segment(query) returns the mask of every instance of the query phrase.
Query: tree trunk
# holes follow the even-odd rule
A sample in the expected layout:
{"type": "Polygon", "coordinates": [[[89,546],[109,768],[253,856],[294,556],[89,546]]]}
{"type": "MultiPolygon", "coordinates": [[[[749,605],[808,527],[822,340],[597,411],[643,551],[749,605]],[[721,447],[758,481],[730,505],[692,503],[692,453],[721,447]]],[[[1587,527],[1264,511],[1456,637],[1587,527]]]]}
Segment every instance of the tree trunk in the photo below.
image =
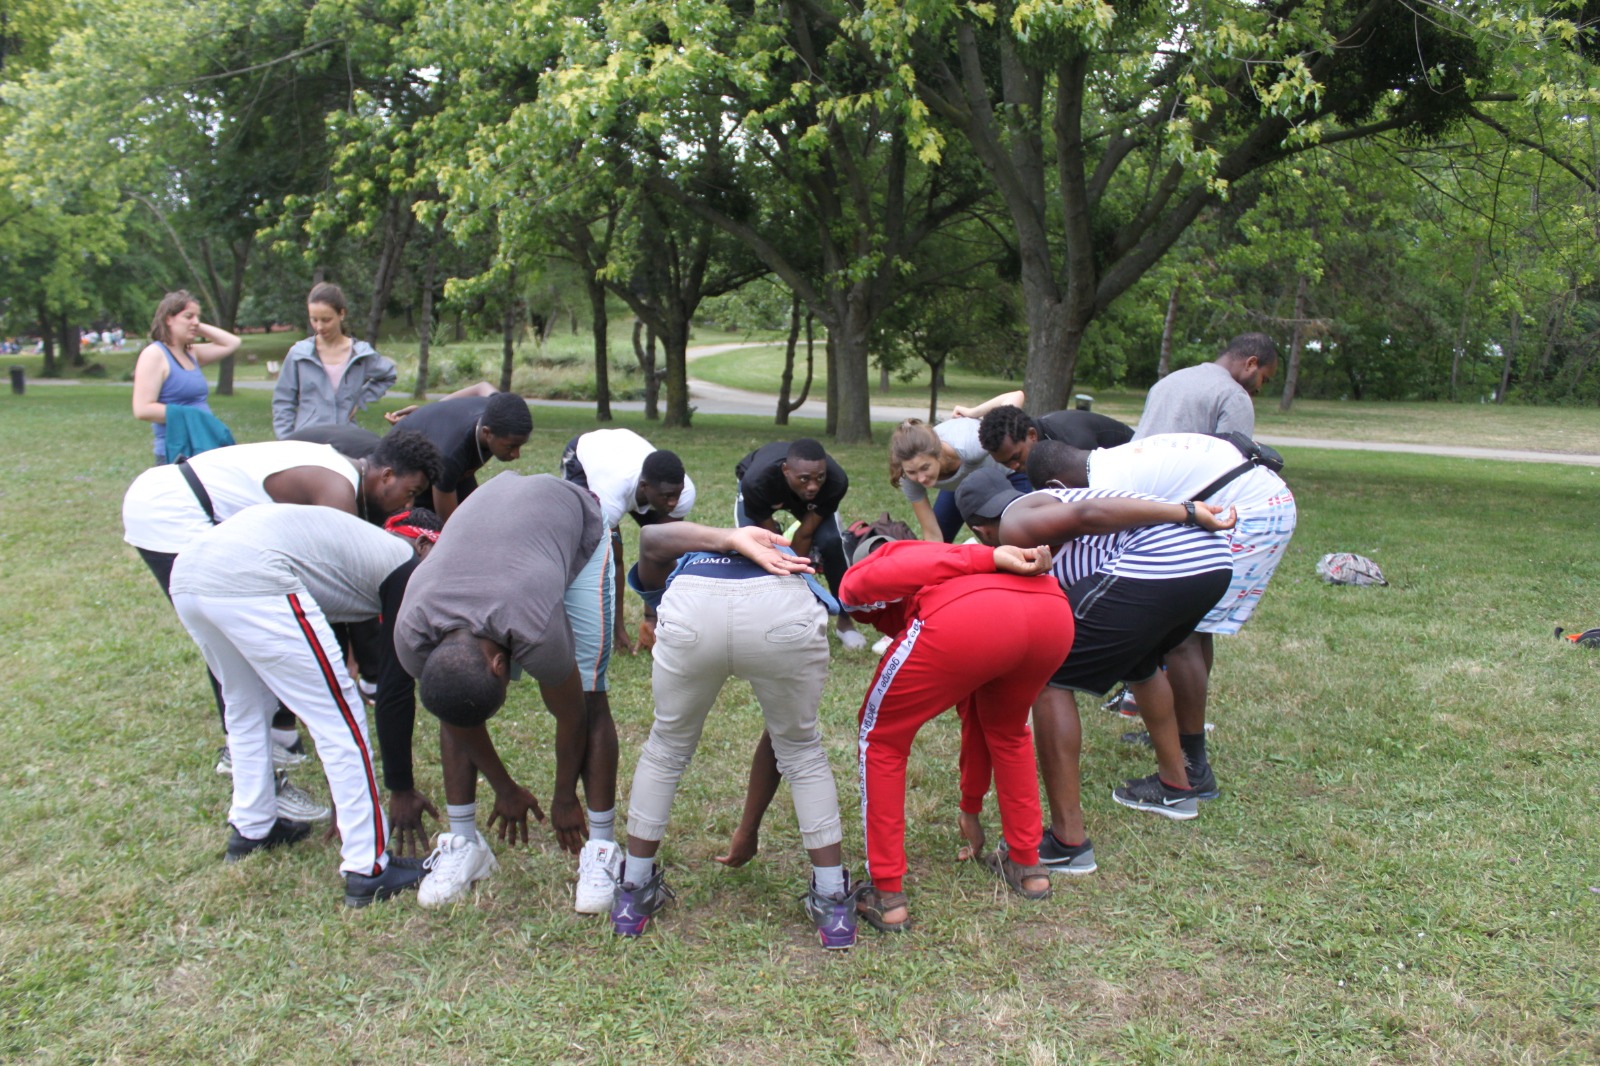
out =
{"type": "Polygon", "coordinates": [[[1517,351],[1520,346],[1520,333],[1521,325],[1520,314],[1514,312],[1511,318],[1508,340],[1504,348],[1504,359],[1500,385],[1495,397],[1495,404],[1503,404],[1508,393],[1517,351]]]}
{"type": "Polygon", "coordinates": [[[1302,274],[1298,279],[1293,313],[1294,325],[1290,352],[1279,407],[1280,412],[1289,413],[1296,393],[1305,333],[1307,278],[1302,274]]]}
{"type": "MultiPolygon", "coordinates": [[[[242,300],[247,267],[252,250],[254,236],[238,241],[230,242],[229,249],[232,261],[230,276],[226,289],[222,289],[222,298],[217,309],[219,327],[234,333],[238,327],[238,313],[242,300]]],[[[230,355],[218,364],[217,395],[233,396],[237,356],[230,355]]]]}
{"type": "Polygon", "coordinates": [[[595,375],[596,401],[596,417],[599,422],[613,421],[609,380],[608,322],[606,312],[606,290],[602,281],[591,274],[585,281],[591,305],[595,375]]]}
{"type": "Polygon", "coordinates": [[[833,370],[829,376],[829,385],[835,396],[830,408],[837,411],[833,431],[836,441],[847,444],[871,442],[870,401],[870,370],[868,349],[870,320],[863,300],[851,300],[836,344],[833,370]]]}
{"type": "Polygon", "coordinates": [[[427,396],[434,301],[433,288],[436,265],[436,252],[442,232],[442,225],[436,222],[433,232],[433,241],[424,258],[421,303],[421,318],[418,327],[418,340],[419,350],[416,382],[413,395],[416,400],[425,400],[427,396]]]}
{"type": "Polygon", "coordinates": [[[784,366],[780,378],[780,388],[775,419],[775,425],[788,425],[789,405],[791,394],[798,340],[801,327],[801,300],[795,293],[792,297],[789,333],[786,342],[784,366]]]}
{"type": "Polygon", "coordinates": [[[670,312],[662,337],[666,399],[666,409],[663,425],[669,428],[690,428],[692,418],[686,368],[687,363],[686,354],[689,336],[689,323],[686,318],[670,312]]]}
{"type": "Polygon", "coordinates": [[[397,277],[404,250],[409,240],[415,221],[410,198],[397,195],[391,197],[385,215],[383,236],[374,277],[372,298],[363,339],[374,346],[378,343],[383,318],[397,277]]]}
{"type": "Polygon", "coordinates": [[[886,362],[880,361],[879,366],[879,383],[878,388],[880,393],[886,394],[890,391],[891,385],[891,379],[889,367],[886,362]]]}
{"type": "Polygon", "coordinates": [[[58,374],[54,336],[48,311],[41,301],[38,308],[38,323],[42,345],[43,357],[41,376],[47,378],[55,378],[58,374]]]}
{"type": "Polygon", "coordinates": [[[511,391],[515,356],[515,344],[518,322],[518,302],[514,294],[516,290],[516,272],[514,268],[510,271],[507,288],[507,300],[502,323],[503,337],[502,364],[499,390],[505,392],[511,391]]]}
{"type": "Polygon", "coordinates": [[[1453,351],[1449,387],[1449,399],[1453,402],[1458,401],[1458,385],[1460,364],[1465,351],[1469,314],[1482,263],[1481,250],[1475,252],[1473,273],[1462,299],[1462,309],[1456,341],[1453,351]]]}
{"type": "Polygon", "coordinates": [[[943,370],[948,354],[935,362],[929,363],[931,372],[930,377],[930,400],[929,405],[928,424],[933,425],[937,420],[938,401],[939,390],[943,382],[943,370]]]}
{"type": "Polygon", "coordinates": [[[63,312],[60,318],[60,329],[62,361],[68,368],[77,368],[83,366],[83,361],[81,349],[81,335],[78,329],[71,325],[68,314],[63,312]]]}
{"type": "Polygon", "coordinates": [[[454,317],[452,337],[455,343],[462,343],[465,339],[465,333],[463,317],[463,313],[461,309],[457,308],[454,313],[454,317]]]}
{"type": "MultiPolygon", "coordinates": [[[[1164,322],[1157,372],[1158,381],[1163,378],[1170,372],[1174,329],[1181,288],[1181,281],[1173,285],[1164,322]]],[[[1284,410],[1289,409],[1285,405],[1284,410]]]]}
{"type": "Polygon", "coordinates": [[[632,339],[636,358],[643,378],[645,395],[644,400],[646,420],[655,421],[660,420],[659,399],[661,374],[657,369],[656,337],[654,329],[646,324],[642,319],[635,317],[632,339]]]}
{"type": "Polygon", "coordinates": [[[838,370],[837,341],[838,331],[829,328],[825,350],[825,366],[827,377],[826,389],[825,434],[831,436],[836,433],[839,419],[838,386],[839,377],[838,370]]]}
{"type": "Polygon", "coordinates": [[[1029,413],[1035,415],[1066,408],[1071,394],[1075,367],[1087,323],[1073,324],[1068,317],[1066,305],[1059,301],[1028,301],[1026,308],[1029,329],[1028,356],[1023,385],[1029,413]]]}

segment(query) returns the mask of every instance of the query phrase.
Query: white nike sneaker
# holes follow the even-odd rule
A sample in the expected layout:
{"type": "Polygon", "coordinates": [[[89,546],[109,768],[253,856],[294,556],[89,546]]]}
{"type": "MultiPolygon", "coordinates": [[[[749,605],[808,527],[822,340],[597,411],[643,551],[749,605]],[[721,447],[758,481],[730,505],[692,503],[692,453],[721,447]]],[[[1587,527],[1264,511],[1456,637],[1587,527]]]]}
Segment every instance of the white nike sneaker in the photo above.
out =
{"type": "Polygon", "coordinates": [[[328,820],[332,815],[331,808],[321,804],[306,791],[288,781],[287,776],[281,773],[276,776],[276,806],[278,816],[292,821],[315,822],[328,820]]]}
{"type": "Polygon", "coordinates": [[[498,864],[491,850],[477,833],[471,838],[461,834],[441,833],[436,837],[436,847],[424,864],[425,874],[418,890],[418,903],[427,907],[443,906],[461,899],[477,881],[485,879],[498,869],[498,864]]]}
{"type": "Polygon", "coordinates": [[[611,911],[623,859],[622,850],[616,842],[590,839],[585,845],[580,855],[575,904],[576,912],[590,914],[607,914],[611,911]]]}

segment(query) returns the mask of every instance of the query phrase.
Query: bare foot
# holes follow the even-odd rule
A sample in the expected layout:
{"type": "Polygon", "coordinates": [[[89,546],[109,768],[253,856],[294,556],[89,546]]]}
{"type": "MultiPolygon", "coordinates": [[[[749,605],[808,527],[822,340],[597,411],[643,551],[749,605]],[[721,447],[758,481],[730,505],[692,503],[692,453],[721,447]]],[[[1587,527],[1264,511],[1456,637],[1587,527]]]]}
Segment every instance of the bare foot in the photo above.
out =
{"type": "Polygon", "coordinates": [[[983,854],[986,837],[985,831],[978,815],[958,812],[958,827],[966,843],[959,848],[957,856],[957,861],[971,861],[983,854]]]}
{"type": "Polygon", "coordinates": [[[716,861],[732,869],[745,865],[757,855],[759,838],[757,832],[746,832],[742,827],[735,830],[726,854],[715,857],[716,861]]]}

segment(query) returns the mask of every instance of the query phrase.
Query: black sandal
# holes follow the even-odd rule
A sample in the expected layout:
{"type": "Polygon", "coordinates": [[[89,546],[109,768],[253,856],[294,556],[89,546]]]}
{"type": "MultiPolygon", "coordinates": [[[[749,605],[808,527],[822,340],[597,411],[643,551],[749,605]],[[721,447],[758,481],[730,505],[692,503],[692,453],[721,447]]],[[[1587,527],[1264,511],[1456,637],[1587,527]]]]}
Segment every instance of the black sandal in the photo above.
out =
{"type": "Polygon", "coordinates": [[[883,892],[869,885],[861,887],[857,898],[857,915],[878,931],[898,933],[908,931],[910,927],[908,901],[904,892],[883,892]],[[900,922],[887,922],[883,914],[899,908],[907,908],[908,917],[900,922]]]}

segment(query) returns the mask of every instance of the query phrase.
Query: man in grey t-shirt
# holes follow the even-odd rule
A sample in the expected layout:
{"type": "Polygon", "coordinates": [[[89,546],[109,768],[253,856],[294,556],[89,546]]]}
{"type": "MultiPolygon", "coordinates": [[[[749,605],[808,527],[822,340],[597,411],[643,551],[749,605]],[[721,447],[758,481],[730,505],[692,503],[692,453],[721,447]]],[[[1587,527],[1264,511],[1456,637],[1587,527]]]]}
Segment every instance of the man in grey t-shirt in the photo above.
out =
{"type": "Polygon", "coordinates": [[[1158,381],[1148,392],[1146,401],[1133,440],[1164,433],[1207,433],[1236,432],[1254,438],[1254,413],[1252,399],[1278,369],[1278,351],[1275,342],[1264,333],[1245,333],[1234,338],[1214,362],[1181,369],[1158,381]]]}
{"type": "Polygon", "coordinates": [[[414,556],[410,543],[348,514],[328,507],[268,503],[247,508],[201,535],[175,559],[170,586],[174,607],[219,682],[225,706],[229,750],[234,772],[227,861],[235,861],[255,851],[304,840],[312,826],[277,816],[270,724],[279,699],[292,706],[315,740],[336,807],[347,905],[359,907],[416,886],[423,874],[419,863],[387,854],[387,833],[363,704],[343,662],[343,653],[330,624],[371,619],[380,613],[379,585],[414,556]]]}
{"type": "Polygon", "coordinates": [[[476,828],[476,780],[480,771],[497,794],[489,823],[501,822],[499,839],[527,842],[529,813],[541,821],[545,815],[531,792],[513,780],[500,759],[485,724],[504,702],[512,662],[534,677],[556,725],[556,777],[551,804],[551,823],[560,844],[571,852],[581,852],[586,835],[585,812],[575,793],[581,775],[591,804],[615,791],[616,744],[592,743],[564,594],[596,550],[606,529],[599,506],[590,492],[550,475],[521,476],[506,471],[476,490],[454,513],[433,550],[411,578],[395,627],[395,648],[401,663],[418,681],[422,704],[439,718],[450,831],[441,834],[429,863],[430,877],[419,902],[428,907],[453,901],[496,868],[495,859],[476,828]]]}

